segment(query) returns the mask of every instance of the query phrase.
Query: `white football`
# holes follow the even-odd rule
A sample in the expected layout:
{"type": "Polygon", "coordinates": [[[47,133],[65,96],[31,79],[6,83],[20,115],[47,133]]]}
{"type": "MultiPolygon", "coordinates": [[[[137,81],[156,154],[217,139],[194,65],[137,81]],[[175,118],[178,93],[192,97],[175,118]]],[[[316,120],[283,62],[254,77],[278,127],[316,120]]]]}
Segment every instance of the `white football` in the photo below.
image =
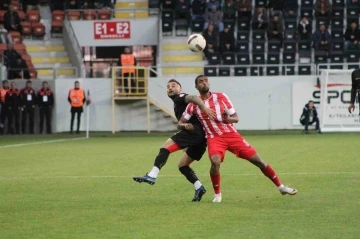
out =
{"type": "Polygon", "coordinates": [[[187,42],[188,46],[189,49],[194,52],[198,52],[203,51],[206,46],[206,41],[204,37],[202,35],[198,34],[194,34],[189,37],[187,42]]]}

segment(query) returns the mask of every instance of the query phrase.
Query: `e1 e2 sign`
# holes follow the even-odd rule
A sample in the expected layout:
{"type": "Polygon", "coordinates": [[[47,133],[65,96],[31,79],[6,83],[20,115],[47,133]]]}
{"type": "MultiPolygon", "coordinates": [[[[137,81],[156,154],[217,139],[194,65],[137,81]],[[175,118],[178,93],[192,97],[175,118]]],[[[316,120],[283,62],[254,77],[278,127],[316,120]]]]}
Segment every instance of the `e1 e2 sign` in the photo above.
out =
{"type": "Polygon", "coordinates": [[[100,40],[117,39],[128,39],[131,37],[131,33],[130,22],[128,21],[115,21],[117,22],[109,21],[104,21],[102,22],[94,22],[94,39],[100,40]]]}

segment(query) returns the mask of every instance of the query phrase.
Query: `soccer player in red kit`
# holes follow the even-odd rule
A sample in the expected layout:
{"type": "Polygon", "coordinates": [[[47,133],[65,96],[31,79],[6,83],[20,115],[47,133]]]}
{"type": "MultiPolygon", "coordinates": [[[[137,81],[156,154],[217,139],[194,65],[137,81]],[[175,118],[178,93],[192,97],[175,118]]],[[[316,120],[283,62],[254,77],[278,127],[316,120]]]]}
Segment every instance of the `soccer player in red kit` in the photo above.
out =
{"type": "Polygon", "coordinates": [[[224,93],[210,92],[208,78],[202,74],[195,79],[195,87],[199,92],[201,98],[206,106],[212,108],[216,113],[216,119],[210,119],[197,105],[190,103],[187,107],[181,119],[178,124],[179,129],[185,128],[191,116],[196,115],[203,126],[206,134],[208,146],[208,151],[211,162],[210,176],[215,193],[213,202],[221,202],[222,198],[220,187],[220,164],[223,162],[225,153],[228,150],[240,158],[246,159],[251,163],[260,168],[264,175],[270,179],[278,188],[281,194],[295,195],[298,190],[283,185],[271,166],[263,161],[259,156],[256,151],[237,131],[232,124],[238,122],[238,117],[232,104],[228,97],[224,93]]]}

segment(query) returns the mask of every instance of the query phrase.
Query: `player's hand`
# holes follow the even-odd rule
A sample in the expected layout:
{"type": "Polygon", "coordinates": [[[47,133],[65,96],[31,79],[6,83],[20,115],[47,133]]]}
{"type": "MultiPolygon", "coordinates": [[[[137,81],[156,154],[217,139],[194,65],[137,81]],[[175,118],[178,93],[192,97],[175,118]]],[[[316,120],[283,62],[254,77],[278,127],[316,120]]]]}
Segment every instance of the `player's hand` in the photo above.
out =
{"type": "Polygon", "coordinates": [[[206,108],[203,108],[203,110],[210,119],[212,120],[216,119],[216,112],[212,109],[208,107],[204,107],[206,108]]]}
{"type": "Polygon", "coordinates": [[[348,108],[349,113],[350,113],[354,112],[355,108],[355,105],[354,104],[350,104],[350,106],[348,108]]]}
{"type": "Polygon", "coordinates": [[[228,121],[230,117],[225,111],[222,113],[222,122],[226,124],[227,124],[231,123],[228,121]]]}
{"type": "Polygon", "coordinates": [[[185,124],[185,129],[188,131],[193,131],[194,130],[194,126],[190,123],[186,123],[188,124],[185,124]]]}

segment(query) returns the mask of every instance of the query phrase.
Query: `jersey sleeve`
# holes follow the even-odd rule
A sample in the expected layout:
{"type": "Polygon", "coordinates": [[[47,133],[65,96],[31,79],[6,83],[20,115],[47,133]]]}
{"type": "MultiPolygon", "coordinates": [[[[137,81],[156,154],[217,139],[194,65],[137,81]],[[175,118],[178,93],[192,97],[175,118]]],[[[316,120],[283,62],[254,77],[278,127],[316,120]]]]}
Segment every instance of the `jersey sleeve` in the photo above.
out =
{"type": "Polygon", "coordinates": [[[185,98],[187,94],[186,94],[183,93],[179,95],[173,100],[175,104],[186,104],[185,99],[185,98]]]}
{"type": "Polygon", "coordinates": [[[183,114],[183,117],[187,120],[189,120],[194,114],[194,109],[195,105],[193,103],[189,103],[191,104],[188,104],[183,114]]]}
{"type": "Polygon", "coordinates": [[[236,112],[232,103],[226,94],[222,93],[223,97],[223,99],[222,103],[223,103],[225,108],[225,112],[229,115],[233,115],[235,112],[236,114],[236,112]]]}

